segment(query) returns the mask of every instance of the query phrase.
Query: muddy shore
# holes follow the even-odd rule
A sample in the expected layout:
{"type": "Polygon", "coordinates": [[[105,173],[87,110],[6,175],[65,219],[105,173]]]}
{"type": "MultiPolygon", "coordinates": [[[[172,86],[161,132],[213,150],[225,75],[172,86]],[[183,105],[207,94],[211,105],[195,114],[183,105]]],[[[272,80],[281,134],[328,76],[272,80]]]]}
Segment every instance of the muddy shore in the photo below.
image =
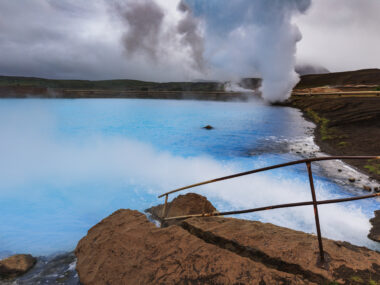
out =
{"type": "MultiPolygon", "coordinates": [[[[353,97],[331,98],[315,96],[301,96],[290,98],[288,105],[298,108],[303,112],[305,118],[314,122],[317,126],[314,131],[315,141],[322,151],[330,155],[380,155],[380,98],[376,97],[353,97]]],[[[380,181],[380,161],[372,160],[347,160],[345,162],[353,166],[373,179],[380,181]]]]}

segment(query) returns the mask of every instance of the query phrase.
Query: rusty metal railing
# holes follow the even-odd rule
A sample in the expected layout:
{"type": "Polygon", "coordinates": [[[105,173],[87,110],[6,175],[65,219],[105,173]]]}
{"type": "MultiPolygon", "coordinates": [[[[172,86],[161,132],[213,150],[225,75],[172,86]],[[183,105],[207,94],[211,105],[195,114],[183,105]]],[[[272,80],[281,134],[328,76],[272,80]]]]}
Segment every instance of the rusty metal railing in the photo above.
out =
{"type": "Polygon", "coordinates": [[[165,197],[165,202],[162,213],[162,220],[165,221],[179,219],[184,219],[194,217],[221,216],[240,214],[283,208],[292,207],[313,205],[318,241],[320,256],[320,262],[323,263],[325,262],[323,247],[318,210],[318,205],[336,203],[345,202],[376,197],[380,196],[380,193],[377,193],[361,196],[346,198],[327,200],[317,201],[315,191],[311,166],[311,162],[317,161],[349,159],[380,159],[380,156],[329,156],[325,157],[319,157],[299,160],[290,162],[257,169],[209,180],[183,187],[167,192],[158,196],[158,198],[165,197]],[[166,217],[167,213],[168,195],[191,188],[203,185],[217,182],[251,174],[298,164],[306,163],[308,173],[309,181],[312,197],[312,201],[282,204],[263,207],[243,210],[220,212],[204,213],[172,217],[166,217]]]}

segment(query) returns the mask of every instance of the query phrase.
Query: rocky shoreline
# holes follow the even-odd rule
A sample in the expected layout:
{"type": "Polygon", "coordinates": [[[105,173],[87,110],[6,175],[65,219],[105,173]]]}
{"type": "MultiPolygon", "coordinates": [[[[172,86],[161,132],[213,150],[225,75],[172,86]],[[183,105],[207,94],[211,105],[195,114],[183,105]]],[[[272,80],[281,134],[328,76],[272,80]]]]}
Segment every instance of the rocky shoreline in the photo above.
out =
{"type": "MultiPolygon", "coordinates": [[[[380,145],[378,142],[380,138],[380,98],[375,97],[371,98],[341,97],[343,98],[321,98],[317,96],[306,96],[302,97],[292,97],[287,105],[300,109],[303,113],[305,118],[314,122],[317,126],[314,131],[315,142],[323,153],[327,153],[330,155],[373,155],[375,156],[380,154],[380,145]]],[[[352,166],[368,176],[371,183],[370,188],[362,186],[364,190],[378,192],[380,188],[376,185],[380,179],[380,161],[372,160],[346,160],[344,162],[352,166]]]]}
{"type": "MultiPolygon", "coordinates": [[[[323,176],[327,177],[350,192],[356,195],[361,194],[363,195],[369,192],[378,193],[380,190],[380,182],[364,173],[360,170],[341,160],[328,160],[330,161],[314,162],[313,165],[318,167],[323,176]]],[[[310,136],[305,138],[295,140],[287,141],[287,152],[307,158],[330,156],[321,150],[319,146],[315,142],[314,132],[318,130],[312,127],[310,136]]]]}

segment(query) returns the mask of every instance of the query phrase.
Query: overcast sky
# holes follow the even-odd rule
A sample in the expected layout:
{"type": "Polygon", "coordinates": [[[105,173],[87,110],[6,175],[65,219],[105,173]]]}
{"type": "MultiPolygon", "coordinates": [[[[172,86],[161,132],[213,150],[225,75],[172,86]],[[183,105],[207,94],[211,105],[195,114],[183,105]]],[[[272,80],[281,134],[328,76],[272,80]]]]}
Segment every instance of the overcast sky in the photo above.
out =
{"type": "MultiPolygon", "coordinates": [[[[212,56],[208,48],[213,38],[204,33],[208,29],[200,17],[200,21],[184,8],[178,9],[179,0],[156,0],[159,10],[155,11],[149,10],[154,17],[144,17],[144,7],[139,10],[142,16],[128,14],[131,4],[137,0],[92,0],[0,0],[0,75],[35,76],[51,78],[104,79],[119,78],[163,81],[176,80],[187,80],[217,76],[218,73],[208,72],[216,65],[223,66],[225,60],[207,58],[212,56]],[[138,35],[141,22],[148,37],[139,39],[138,45],[132,45],[126,38],[132,34],[138,35]],[[196,54],[204,51],[204,64],[196,54]],[[201,34],[205,37],[206,43],[204,47],[200,41],[201,34]],[[150,49],[152,43],[155,47],[150,49]]],[[[297,45],[296,62],[323,66],[332,71],[341,71],[368,68],[380,68],[380,0],[314,0],[306,13],[294,15],[293,22],[298,26],[303,38],[297,45]]],[[[148,1],[138,0],[139,3],[148,1]]]]}
{"type": "Polygon", "coordinates": [[[326,67],[331,71],[340,71],[361,69],[368,68],[380,68],[380,1],[376,0],[314,0],[311,7],[304,15],[297,17],[295,21],[298,25],[304,38],[298,43],[298,48],[297,57],[299,61],[304,62],[316,63],[326,67]]]}

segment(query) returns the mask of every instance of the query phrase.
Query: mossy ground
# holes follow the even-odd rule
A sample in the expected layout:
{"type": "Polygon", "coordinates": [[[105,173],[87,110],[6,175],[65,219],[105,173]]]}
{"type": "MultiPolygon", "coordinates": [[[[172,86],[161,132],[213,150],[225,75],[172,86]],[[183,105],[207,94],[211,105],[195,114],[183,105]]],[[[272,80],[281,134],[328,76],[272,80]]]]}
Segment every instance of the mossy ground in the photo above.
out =
{"type": "Polygon", "coordinates": [[[380,175],[380,165],[379,160],[368,160],[368,165],[367,163],[364,167],[370,172],[374,174],[380,175]]]}
{"type": "Polygon", "coordinates": [[[336,135],[336,130],[333,128],[329,127],[329,123],[330,121],[326,118],[322,117],[316,112],[310,108],[307,108],[306,111],[307,115],[317,124],[319,125],[320,129],[321,139],[324,140],[330,140],[335,139],[340,137],[336,135]]]}

